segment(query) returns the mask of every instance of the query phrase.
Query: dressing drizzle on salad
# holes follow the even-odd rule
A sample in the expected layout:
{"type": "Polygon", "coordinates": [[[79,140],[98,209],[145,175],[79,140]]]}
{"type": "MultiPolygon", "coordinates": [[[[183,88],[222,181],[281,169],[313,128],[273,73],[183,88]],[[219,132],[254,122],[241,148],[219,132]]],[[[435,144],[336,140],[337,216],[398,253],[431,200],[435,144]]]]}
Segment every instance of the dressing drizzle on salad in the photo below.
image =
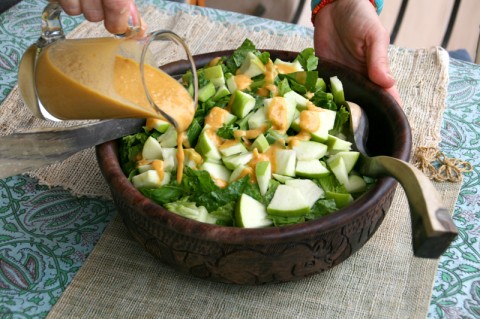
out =
{"type": "MultiPolygon", "coordinates": [[[[260,227],[289,225],[321,217],[347,205],[367,189],[373,180],[358,175],[353,168],[358,154],[352,150],[342,134],[349,115],[344,106],[343,88],[338,78],[330,78],[330,88],[318,75],[316,58],[312,49],[305,49],[291,62],[270,58],[270,53],[258,51],[250,40],[246,40],[230,57],[218,57],[197,71],[200,86],[198,107],[188,128],[181,134],[159,120],[148,120],[146,131],[123,139],[120,149],[122,167],[133,183],[142,193],[174,213],[203,222],[242,227],[260,227]],[[173,181],[169,176],[177,172],[177,180],[173,181]],[[178,178],[180,171],[184,173],[183,178],[178,178]],[[142,154],[138,160],[138,151],[142,154]]],[[[192,86],[191,71],[183,75],[183,83],[187,89],[192,86]]]]}

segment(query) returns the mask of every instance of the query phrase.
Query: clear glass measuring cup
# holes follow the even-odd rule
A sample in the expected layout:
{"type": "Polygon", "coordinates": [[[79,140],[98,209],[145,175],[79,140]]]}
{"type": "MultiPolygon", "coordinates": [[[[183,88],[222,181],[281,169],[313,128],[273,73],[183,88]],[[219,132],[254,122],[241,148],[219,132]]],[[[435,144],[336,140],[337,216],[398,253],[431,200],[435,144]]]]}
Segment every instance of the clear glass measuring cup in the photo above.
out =
{"type": "Polygon", "coordinates": [[[43,119],[58,120],[69,120],[160,117],[170,122],[180,131],[185,130],[190,123],[194,113],[197,102],[198,87],[195,64],[187,45],[179,36],[168,30],[154,31],[139,38],[133,36],[72,39],[66,39],[60,21],[61,8],[58,3],[50,2],[42,13],[42,32],[39,40],[26,51],[19,68],[19,88],[25,103],[36,116],[43,119]],[[190,86],[186,88],[176,80],[161,71],[157,66],[155,61],[158,56],[165,53],[161,47],[171,46],[172,42],[182,49],[175,54],[183,54],[190,63],[192,75],[190,86]],[[155,51],[151,49],[161,46],[155,51]]]}

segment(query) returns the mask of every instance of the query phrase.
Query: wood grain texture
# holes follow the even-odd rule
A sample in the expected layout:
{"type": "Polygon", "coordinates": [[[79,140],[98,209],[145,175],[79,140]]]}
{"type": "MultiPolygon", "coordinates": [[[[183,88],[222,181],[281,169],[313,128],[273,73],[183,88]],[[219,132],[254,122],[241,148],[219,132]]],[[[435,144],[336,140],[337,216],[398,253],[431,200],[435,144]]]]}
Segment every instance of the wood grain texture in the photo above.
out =
{"type": "MultiPolygon", "coordinates": [[[[327,270],[341,263],[364,245],[378,229],[391,204],[397,183],[393,178],[380,178],[372,189],[345,208],[323,218],[295,225],[260,229],[245,229],[204,224],[173,214],[141,195],[125,177],[118,162],[117,141],[111,141],[97,147],[96,152],[100,168],[109,186],[116,206],[132,236],[150,253],[172,267],[197,277],[220,282],[248,285],[294,281],[327,270]]],[[[321,60],[319,64],[320,75],[326,79],[335,74],[342,80],[347,98],[363,106],[371,119],[372,134],[368,142],[370,150],[376,155],[386,155],[408,160],[412,146],[410,128],[404,113],[392,97],[364,77],[332,62],[321,60]]],[[[197,67],[203,66],[215,56],[227,55],[232,53],[227,51],[196,56],[197,67]]],[[[162,67],[171,74],[181,73],[189,67],[185,61],[162,67]]],[[[270,50],[272,56],[287,60],[293,59],[297,53],[270,50]]]]}

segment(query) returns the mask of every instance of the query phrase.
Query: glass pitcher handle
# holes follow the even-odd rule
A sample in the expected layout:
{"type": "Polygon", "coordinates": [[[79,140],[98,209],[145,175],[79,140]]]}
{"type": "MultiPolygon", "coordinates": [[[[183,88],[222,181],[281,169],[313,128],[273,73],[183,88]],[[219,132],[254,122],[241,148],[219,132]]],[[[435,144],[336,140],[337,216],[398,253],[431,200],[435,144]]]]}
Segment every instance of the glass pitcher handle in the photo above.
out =
{"type": "Polygon", "coordinates": [[[55,2],[49,2],[47,6],[44,9],[42,13],[41,31],[41,35],[36,44],[38,48],[42,48],[58,40],[65,39],[65,33],[64,33],[60,19],[60,15],[63,11],[59,3],[55,2]]]}
{"type": "Polygon", "coordinates": [[[44,48],[55,41],[65,39],[65,35],[60,20],[60,15],[62,11],[60,5],[56,2],[49,2],[42,12],[41,34],[38,40],[25,51],[20,62],[18,72],[18,86],[23,100],[25,104],[37,118],[58,121],[55,117],[51,116],[44,108],[37,94],[35,81],[36,65],[38,57],[44,48]]]}

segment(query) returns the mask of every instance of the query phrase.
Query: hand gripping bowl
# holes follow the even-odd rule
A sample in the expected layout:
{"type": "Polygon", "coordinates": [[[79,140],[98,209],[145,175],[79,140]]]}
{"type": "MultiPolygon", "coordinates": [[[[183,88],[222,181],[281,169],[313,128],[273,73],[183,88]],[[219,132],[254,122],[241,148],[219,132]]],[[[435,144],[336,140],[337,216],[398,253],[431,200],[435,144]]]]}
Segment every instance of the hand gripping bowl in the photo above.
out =
{"type": "MultiPolygon", "coordinates": [[[[291,226],[256,229],[248,229],[210,225],[187,219],[170,212],[143,196],[127,179],[120,167],[117,153],[118,141],[111,141],[98,146],[96,150],[100,168],[110,188],[117,209],[130,233],[148,252],[174,268],[200,278],[227,283],[253,285],[297,280],[329,269],[345,260],[364,245],[378,229],[390,207],[398,183],[391,177],[380,178],[374,187],[350,205],[326,217],[291,226]]],[[[336,75],[342,80],[346,98],[362,106],[369,117],[370,127],[368,147],[372,155],[387,155],[408,161],[411,149],[411,133],[408,121],[402,110],[392,97],[362,76],[344,67],[328,61],[320,60],[318,69],[324,80],[336,75]]],[[[230,55],[232,51],[225,51],[195,56],[197,67],[205,66],[213,57],[230,55]]],[[[181,74],[189,68],[187,62],[177,62],[161,68],[170,74],[181,74]]],[[[269,50],[272,59],[277,57],[285,61],[292,61],[298,53],[269,50]]]]}

